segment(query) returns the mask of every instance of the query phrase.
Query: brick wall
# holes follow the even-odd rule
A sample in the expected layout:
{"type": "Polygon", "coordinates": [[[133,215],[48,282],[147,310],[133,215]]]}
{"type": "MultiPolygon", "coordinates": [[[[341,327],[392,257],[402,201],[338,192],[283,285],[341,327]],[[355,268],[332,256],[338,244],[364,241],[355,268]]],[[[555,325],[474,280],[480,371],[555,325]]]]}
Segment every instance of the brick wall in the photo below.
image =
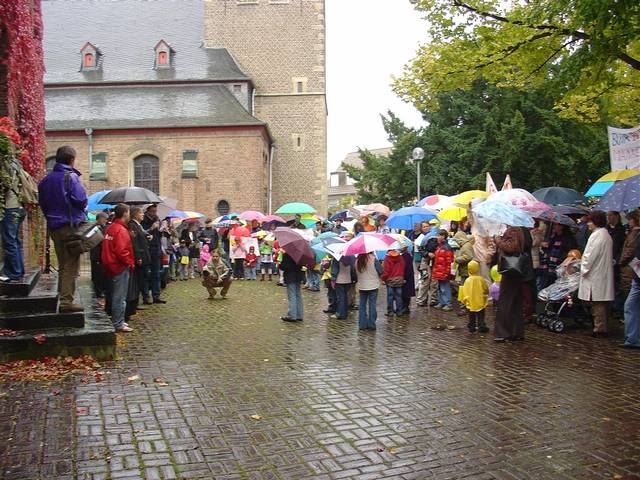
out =
{"type": "Polygon", "coordinates": [[[243,70],[253,81],[256,88],[255,113],[259,119],[267,122],[276,142],[276,158],[274,163],[273,196],[273,209],[288,201],[304,201],[313,205],[321,212],[326,212],[326,110],[325,87],[325,17],[324,0],[291,0],[287,2],[267,0],[256,0],[252,3],[241,4],[236,0],[205,0],[205,42],[207,47],[226,47],[243,70]],[[297,81],[302,82],[304,92],[297,93],[297,81]],[[302,135],[302,145],[298,148],[295,135],[302,135]]]}
{"type": "Polygon", "coordinates": [[[218,201],[222,199],[229,201],[232,211],[240,212],[248,209],[264,211],[267,205],[266,192],[266,165],[264,159],[268,153],[269,145],[260,129],[223,131],[128,134],[95,134],[93,138],[93,152],[107,152],[107,181],[89,181],[88,168],[88,143],[85,135],[76,134],[47,136],[47,157],[54,155],[58,146],[71,145],[77,150],[76,168],[83,174],[82,180],[89,193],[134,184],[133,169],[133,160],[140,155],[149,154],[159,157],[160,171],[160,195],[177,199],[180,209],[198,211],[211,216],[217,216],[216,207],[218,201]],[[198,150],[198,178],[182,178],[181,174],[183,150],[198,150]]]}

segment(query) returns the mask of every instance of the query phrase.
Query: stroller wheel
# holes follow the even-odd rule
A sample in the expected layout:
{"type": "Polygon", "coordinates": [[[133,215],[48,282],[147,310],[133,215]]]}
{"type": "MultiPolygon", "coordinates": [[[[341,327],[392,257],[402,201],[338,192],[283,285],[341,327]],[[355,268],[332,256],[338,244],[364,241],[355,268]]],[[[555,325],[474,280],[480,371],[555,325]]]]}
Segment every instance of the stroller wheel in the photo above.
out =
{"type": "Polygon", "coordinates": [[[537,315],[535,322],[538,327],[542,327],[542,323],[545,317],[545,314],[542,313],[537,315]]]}
{"type": "Polygon", "coordinates": [[[544,328],[547,328],[549,325],[550,319],[547,315],[543,315],[541,319],[541,322],[540,326],[544,328]]]}
{"type": "Polygon", "coordinates": [[[556,319],[549,326],[550,330],[556,333],[562,333],[565,329],[565,325],[564,321],[560,319],[556,319]]]}

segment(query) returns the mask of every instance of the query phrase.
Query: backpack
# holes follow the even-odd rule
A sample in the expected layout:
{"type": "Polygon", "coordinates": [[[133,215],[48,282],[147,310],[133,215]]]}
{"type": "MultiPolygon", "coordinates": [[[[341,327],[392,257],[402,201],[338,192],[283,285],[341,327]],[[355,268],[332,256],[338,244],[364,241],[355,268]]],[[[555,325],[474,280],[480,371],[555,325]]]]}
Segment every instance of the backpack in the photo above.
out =
{"type": "Polygon", "coordinates": [[[438,242],[437,237],[433,236],[435,237],[430,237],[425,244],[420,246],[419,249],[419,253],[423,255],[421,256],[425,256],[429,253],[435,253],[436,250],[438,246],[438,242]]]}
{"type": "Polygon", "coordinates": [[[36,205],[39,203],[38,192],[38,187],[32,176],[26,172],[20,163],[16,160],[14,160],[13,165],[15,169],[15,173],[19,181],[18,191],[13,191],[22,205],[36,205]]]}

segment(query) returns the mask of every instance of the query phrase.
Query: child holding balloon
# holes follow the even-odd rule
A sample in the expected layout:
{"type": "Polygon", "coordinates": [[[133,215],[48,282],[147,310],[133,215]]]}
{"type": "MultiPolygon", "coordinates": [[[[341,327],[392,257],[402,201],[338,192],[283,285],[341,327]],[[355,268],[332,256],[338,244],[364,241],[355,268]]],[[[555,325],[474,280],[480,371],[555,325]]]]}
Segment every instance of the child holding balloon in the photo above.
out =
{"type": "Polygon", "coordinates": [[[475,334],[476,330],[480,333],[487,333],[490,329],[486,326],[485,319],[485,309],[488,303],[489,287],[484,277],[479,275],[480,267],[477,261],[472,260],[468,264],[468,272],[469,276],[465,281],[462,287],[463,292],[462,295],[463,302],[469,312],[468,331],[475,334]]]}

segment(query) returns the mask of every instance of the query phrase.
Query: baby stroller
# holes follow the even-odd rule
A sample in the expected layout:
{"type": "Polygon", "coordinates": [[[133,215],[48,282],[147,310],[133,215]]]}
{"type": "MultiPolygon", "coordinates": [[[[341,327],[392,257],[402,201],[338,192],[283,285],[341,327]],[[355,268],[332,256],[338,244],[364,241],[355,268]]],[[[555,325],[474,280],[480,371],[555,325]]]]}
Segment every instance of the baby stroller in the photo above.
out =
{"type": "Polygon", "coordinates": [[[541,290],[538,295],[538,299],[545,303],[544,312],[539,314],[536,320],[537,325],[556,333],[564,332],[567,320],[572,318],[577,325],[583,324],[589,317],[577,295],[580,279],[580,258],[568,257],[557,269],[557,280],[551,285],[541,290]]]}

